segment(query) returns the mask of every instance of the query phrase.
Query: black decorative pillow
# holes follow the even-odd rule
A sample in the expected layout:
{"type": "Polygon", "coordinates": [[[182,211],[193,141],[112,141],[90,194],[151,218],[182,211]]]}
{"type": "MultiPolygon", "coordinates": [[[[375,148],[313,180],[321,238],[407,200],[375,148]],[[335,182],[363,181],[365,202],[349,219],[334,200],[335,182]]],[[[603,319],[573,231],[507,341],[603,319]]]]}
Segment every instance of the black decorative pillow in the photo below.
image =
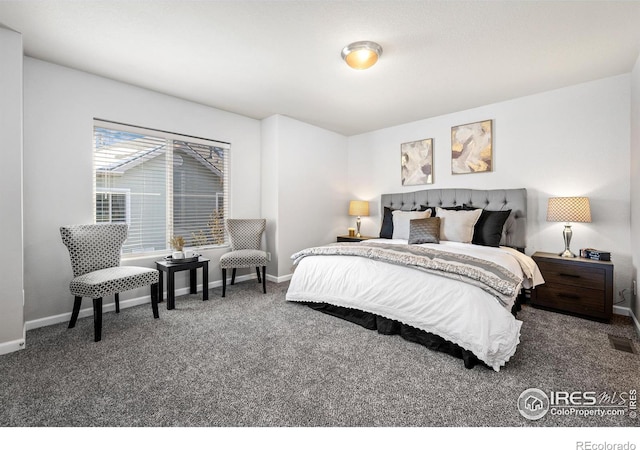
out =
{"type": "Polygon", "coordinates": [[[429,217],[431,218],[417,219],[410,220],[410,228],[408,244],[415,244],[436,243],[440,243],[440,218],[436,217],[429,217]]]}
{"type": "Polygon", "coordinates": [[[420,205],[421,211],[431,210],[431,216],[429,217],[436,217],[436,207],[431,207],[423,205],[420,205]]]}
{"type": "Polygon", "coordinates": [[[475,226],[472,243],[485,246],[498,247],[502,237],[503,227],[512,210],[494,211],[483,210],[475,226]]]}
{"type": "Polygon", "coordinates": [[[393,218],[392,211],[389,207],[384,207],[384,211],[382,224],[379,236],[380,238],[384,238],[391,239],[393,235],[393,218]]]}
{"type": "MultiPolygon", "coordinates": [[[[427,211],[427,210],[431,211],[431,216],[429,217],[436,217],[437,209],[437,207],[433,206],[419,205],[419,206],[412,209],[412,211],[427,211]]],[[[459,206],[444,207],[441,209],[450,210],[476,209],[474,208],[467,208],[466,205],[457,205],[459,206]]]]}
{"type": "MultiPolygon", "coordinates": [[[[456,205],[458,206],[444,207],[440,207],[441,209],[453,211],[468,210],[464,205],[456,205]]],[[[474,209],[476,208],[472,208],[470,209],[474,209]]]]}
{"type": "MultiPolygon", "coordinates": [[[[437,207],[433,206],[420,205],[413,208],[412,211],[424,211],[431,210],[431,218],[436,217],[437,207]]],[[[462,205],[453,206],[447,207],[441,207],[442,209],[449,210],[471,210],[476,208],[469,207],[464,204],[462,205]]]]}

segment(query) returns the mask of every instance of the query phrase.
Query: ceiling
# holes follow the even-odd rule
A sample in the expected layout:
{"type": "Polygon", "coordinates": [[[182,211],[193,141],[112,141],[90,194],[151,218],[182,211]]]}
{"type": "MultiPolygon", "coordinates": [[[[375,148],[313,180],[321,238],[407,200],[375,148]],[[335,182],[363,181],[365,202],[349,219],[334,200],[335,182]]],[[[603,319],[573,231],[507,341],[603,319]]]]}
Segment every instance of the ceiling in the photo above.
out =
{"type": "Polygon", "coordinates": [[[0,23],[22,33],[26,55],[258,119],[279,113],[348,136],[632,71],[640,51],[640,1],[590,1],[348,1],[312,0],[274,1],[186,1],[138,0],[134,1],[0,0],[0,23]],[[345,45],[358,40],[374,40],[384,48],[380,61],[368,71],[354,71],[343,62],[339,54],[345,45]]]}

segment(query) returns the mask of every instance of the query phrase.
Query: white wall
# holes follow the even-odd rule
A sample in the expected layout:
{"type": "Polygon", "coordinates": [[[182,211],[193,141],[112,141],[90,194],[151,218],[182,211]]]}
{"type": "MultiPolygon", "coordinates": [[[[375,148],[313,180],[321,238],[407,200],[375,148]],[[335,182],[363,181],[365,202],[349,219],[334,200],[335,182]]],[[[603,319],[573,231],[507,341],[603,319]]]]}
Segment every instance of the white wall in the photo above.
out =
{"type": "MultiPolygon", "coordinates": [[[[232,217],[255,217],[260,214],[261,194],[260,121],[229,113],[31,58],[24,58],[24,210],[25,232],[24,236],[26,316],[27,321],[67,314],[72,310],[72,298],[68,289],[71,272],[68,252],[61,242],[59,225],[93,223],[92,120],[98,118],[230,142],[231,146],[231,212],[232,217]]],[[[227,248],[204,252],[211,259],[209,281],[221,280],[218,258],[227,248]]],[[[156,257],[122,261],[125,264],[155,267],[156,257]]],[[[127,292],[120,297],[124,300],[149,295],[145,289],[127,292]]],[[[177,288],[188,284],[188,271],[176,274],[177,288]]]]}
{"type": "Polygon", "coordinates": [[[2,159],[0,166],[0,212],[0,234],[3,240],[3,256],[0,260],[0,354],[23,348],[24,342],[23,294],[23,241],[22,188],[22,160],[23,156],[22,127],[23,104],[22,97],[23,56],[22,36],[18,33],[0,26],[0,144],[2,159]]]}
{"type": "Polygon", "coordinates": [[[279,128],[278,123],[280,116],[274,115],[261,121],[262,172],[261,175],[262,186],[261,197],[262,202],[261,207],[262,215],[267,221],[266,236],[267,250],[271,255],[271,259],[268,264],[267,268],[267,272],[273,279],[277,280],[279,276],[278,269],[279,256],[277,250],[279,245],[278,232],[278,222],[279,212],[278,208],[279,190],[279,163],[278,134],[279,128]]]}
{"type": "MultiPolygon", "coordinates": [[[[636,196],[631,204],[631,182],[627,165],[631,157],[633,179],[640,173],[640,131],[635,123],[640,115],[640,71],[637,64],[633,73],[359,135],[348,138],[280,115],[261,122],[30,58],[24,58],[24,279],[26,320],[36,324],[42,318],[68,315],[73,302],[67,288],[71,273],[68,254],[60,240],[58,227],[63,224],[92,222],[92,118],[97,117],[231,142],[231,217],[267,217],[267,242],[273,258],[268,273],[277,280],[286,279],[291,272],[290,254],[305,247],[332,242],[354,222],[347,214],[349,199],[370,199],[372,216],[363,218],[363,234],[376,235],[379,229],[379,197],[381,193],[417,190],[424,187],[402,187],[400,183],[400,143],[432,137],[435,143],[435,184],[423,188],[463,187],[484,189],[526,187],[529,195],[528,252],[562,250],[562,224],[545,222],[547,197],[565,195],[589,195],[593,211],[593,224],[575,224],[572,249],[588,246],[612,250],[616,267],[616,289],[630,288],[633,256],[636,268],[640,257],[638,241],[631,251],[630,212],[640,218],[640,202],[636,196]],[[486,174],[450,175],[450,126],[485,119],[494,119],[494,172],[486,174]],[[630,128],[634,134],[633,153],[630,153],[630,128]],[[631,103],[635,112],[633,129],[630,122],[631,103]]],[[[22,308],[15,309],[15,318],[0,319],[1,331],[16,328],[22,337],[22,308]]],[[[211,257],[210,281],[221,279],[217,260],[224,250],[214,250],[205,255],[211,257]]],[[[5,35],[0,41],[0,61],[13,58],[13,67],[22,67],[14,49],[5,55],[5,35]]],[[[8,132],[15,138],[18,127],[2,122],[0,134],[8,132]]],[[[156,257],[126,262],[153,267],[156,257]]],[[[19,105],[8,106],[9,114],[17,120],[19,105]]],[[[123,300],[148,294],[136,291],[123,296],[123,300]]],[[[178,287],[187,286],[186,273],[177,279],[178,287]]],[[[13,163],[10,178],[19,176],[18,163],[13,163]]],[[[3,205],[1,211],[19,211],[20,207],[3,205]]],[[[21,92],[14,79],[11,89],[21,92]]],[[[634,219],[636,235],[640,220],[634,219]]]]}
{"type": "MultiPolygon", "coordinates": [[[[631,249],[633,265],[632,275],[633,279],[637,280],[640,263],[640,56],[633,69],[631,76],[631,150],[630,165],[631,193],[630,198],[631,208],[631,249]]],[[[637,321],[640,320],[640,297],[636,295],[632,304],[632,310],[637,321]]],[[[639,332],[640,330],[640,323],[636,322],[639,332]]]]}
{"type": "Polygon", "coordinates": [[[372,217],[363,218],[363,234],[375,235],[380,231],[379,200],[381,194],[432,188],[475,188],[479,189],[526,188],[528,192],[528,254],[538,251],[560,252],[564,247],[562,235],[563,224],[546,222],[547,199],[552,196],[589,196],[591,204],[593,222],[589,224],[574,224],[571,247],[574,252],[583,247],[592,247],[611,251],[614,259],[616,291],[627,288],[626,299],[630,298],[631,277],[629,148],[630,74],[601,80],[385,129],[349,138],[349,160],[348,167],[349,189],[353,197],[373,201],[372,217]],[[493,118],[494,148],[494,168],[492,173],[452,175],[450,165],[450,130],[452,126],[493,118]],[[434,185],[402,187],[400,177],[400,143],[434,137],[434,185]]]}
{"type": "Polygon", "coordinates": [[[348,198],[346,194],[347,180],[347,137],[283,116],[277,115],[263,120],[263,157],[264,163],[262,176],[263,194],[263,214],[278,225],[268,231],[269,251],[279,259],[270,266],[270,274],[280,279],[286,279],[292,272],[291,255],[304,248],[334,242],[338,234],[345,234],[347,226],[348,198]]]}

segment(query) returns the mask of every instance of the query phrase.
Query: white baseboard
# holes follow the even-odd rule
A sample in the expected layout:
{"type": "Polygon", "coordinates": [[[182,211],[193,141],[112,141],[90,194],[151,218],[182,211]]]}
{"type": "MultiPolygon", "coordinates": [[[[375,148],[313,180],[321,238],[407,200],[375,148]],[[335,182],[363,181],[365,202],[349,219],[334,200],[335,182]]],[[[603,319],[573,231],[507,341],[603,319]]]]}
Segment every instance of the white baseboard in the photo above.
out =
{"type": "Polygon", "coordinates": [[[629,307],[615,306],[614,304],[613,309],[613,313],[619,315],[631,317],[637,335],[640,337],[640,323],[634,313],[632,309],[629,307]]]}
{"type": "Polygon", "coordinates": [[[638,319],[635,315],[633,311],[634,310],[629,309],[629,312],[632,319],[634,323],[636,333],[639,338],[640,338],[640,323],[638,319]]]}
{"type": "Polygon", "coordinates": [[[629,316],[633,313],[631,313],[631,309],[629,307],[619,306],[614,305],[613,308],[613,313],[619,315],[625,316],[629,316]]]}
{"type": "MultiPolygon", "coordinates": [[[[69,321],[71,317],[71,312],[66,313],[29,321],[25,323],[26,329],[30,330],[69,321]]],[[[124,300],[120,300],[120,308],[124,309],[148,303],[150,303],[150,295],[124,300]]],[[[89,317],[93,315],[93,308],[91,300],[92,299],[86,298],[84,303],[90,306],[80,310],[78,318],[89,317]]],[[[103,304],[103,312],[108,312],[115,311],[115,302],[103,304]]]]}
{"type": "Polygon", "coordinates": [[[277,277],[271,275],[267,275],[267,280],[270,281],[277,283],[280,283],[285,282],[291,280],[292,276],[292,274],[288,274],[283,276],[277,277]]]}
{"type": "Polygon", "coordinates": [[[0,343],[0,355],[2,355],[25,349],[26,338],[25,340],[26,333],[26,326],[23,326],[23,335],[21,339],[0,343]]]}
{"type": "MultiPolygon", "coordinates": [[[[25,323],[23,329],[23,335],[22,339],[0,343],[0,355],[5,354],[24,349],[26,344],[26,331],[46,326],[70,321],[71,316],[71,312],[34,320],[25,323]]],[[[640,322],[633,312],[629,307],[614,306],[612,311],[616,314],[631,317],[637,334],[640,338],[640,322]]],[[[121,309],[137,306],[150,302],[150,294],[146,296],[120,301],[120,305],[121,309]]],[[[279,283],[288,281],[292,278],[292,274],[288,274],[280,277],[276,277],[271,275],[267,275],[267,280],[272,282],[279,283]]],[[[93,306],[80,310],[79,318],[93,316],[93,306]]],[[[175,296],[188,294],[190,290],[188,286],[175,290],[175,296]]],[[[115,302],[103,305],[103,312],[115,311],[115,302]]],[[[235,279],[238,281],[244,281],[258,277],[254,274],[240,276],[235,279]]],[[[222,280],[209,282],[209,289],[222,286],[222,280]]],[[[203,286],[198,284],[198,291],[201,292],[203,286]]],[[[167,297],[165,291],[163,298],[167,297]]]]}
{"type": "Polygon", "coordinates": [[[2,355],[10,353],[24,349],[25,343],[25,339],[20,339],[6,342],[0,344],[0,355],[2,355]]]}
{"type": "MultiPolygon", "coordinates": [[[[66,313],[29,321],[25,323],[25,331],[69,321],[71,317],[71,312],[66,313]]],[[[151,299],[149,294],[144,296],[125,300],[120,299],[120,308],[123,309],[150,303],[151,299]]],[[[93,307],[90,299],[85,299],[88,307],[80,310],[78,318],[91,317],[93,314],[93,307]]],[[[249,274],[236,277],[236,281],[239,282],[257,278],[256,274],[249,274]]],[[[174,290],[176,296],[185,295],[191,291],[188,286],[174,290]]],[[[115,311],[115,302],[103,304],[103,312],[108,312],[115,311]]],[[[222,280],[209,282],[209,289],[222,286],[222,280]]],[[[0,354],[2,354],[2,346],[12,344],[12,342],[0,344],[0,354]]],[[[202,292],[202,286],[200,283],[197,287],[198,292],[202,292]]],[[[167,294],[165,290],[163,297],[166,303],[167,294]]],[[[273,281],[270,276],[266,276],[268,280],[273,281]]],[[[24,346],[24,338],[21,345],[24,346]]],[[[15,350],[9,350],[8,352],[15,350]]]]}

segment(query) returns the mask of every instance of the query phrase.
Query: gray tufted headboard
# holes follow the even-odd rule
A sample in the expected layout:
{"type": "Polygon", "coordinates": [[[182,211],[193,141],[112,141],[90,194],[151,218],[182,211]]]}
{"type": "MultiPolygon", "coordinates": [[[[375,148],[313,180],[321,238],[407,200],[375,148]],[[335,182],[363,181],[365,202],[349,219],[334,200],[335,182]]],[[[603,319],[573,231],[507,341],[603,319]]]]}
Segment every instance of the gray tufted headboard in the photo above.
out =
{"type": "Polygon", "coordinates": [[[513,247],[523,251],[526,245],[527,194],[525,188],[519,189],[487,190],[465,189],[431,189],[412,192],[392,194],[382,194],[381,199],[381,214],[384,207],[408,211],[423,206],[432,207],[436,206],[447,207],[463,205],[495,211],[500,210],[512,210],[512,211],[504,226],[501,245],[513,247]]]}

